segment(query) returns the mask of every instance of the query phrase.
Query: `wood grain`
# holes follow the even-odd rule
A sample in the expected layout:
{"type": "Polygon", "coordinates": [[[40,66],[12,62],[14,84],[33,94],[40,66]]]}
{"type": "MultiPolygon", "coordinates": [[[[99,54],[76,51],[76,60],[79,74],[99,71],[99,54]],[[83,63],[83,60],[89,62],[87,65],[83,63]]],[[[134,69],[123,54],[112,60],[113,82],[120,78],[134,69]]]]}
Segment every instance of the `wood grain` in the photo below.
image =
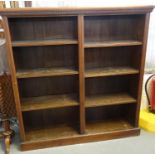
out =
{"type": "MultiPolygon", "coordinates": [[[[129,68],[133,68],[139,70],[140,61],[140,57],[139,57],[141,50],[141,46],[126,46],[122,47],[118,47],[102,48],[89,48],[85,49],[85,68],[86,72],[88,70],[94,69],[94,70],[98,68],[100,69],[105,68],[121,68],[126,67],[127,69],[129,68]]],[[[107,71],[108,73],[108,70],[107,71]]]]}
{"type": "MultiPolygon", "coordinates": [[[[29,42],[31,41],[35,41],[44,40],[46,41],[41,43],[44,44],[42,45],[50,43],[52,44],[58,40],[58,44],[60,44],[59,39],[62,40],[68,40],[70,40],[66,42],[69,43],[72,39],[74,44],[77,37],[77,17],[69,17],[65,16],[67,17],[50,17],[26,18],[11,18],[9,19],[10,29],[12,41],[28,41],[26,45],[31,44],[32,46],[32,43],[37,44],[39,43],[35,42],[29,42]],[[45,42],[48,40],[56,40],[52,42],[45,42]],[[62,27],[63,25],[63,29],[62,27]]],[[[62,42],[61,40],[61,44],[62,44],[62,42]]]]}
{"type": "Polygon", "coordinates": [[[122,119],[113,119],[111,120],[100,121],[96,122],[98,121],[94,122],[88,122],[86,126],[86,130],[87,134],[93,134],[98,133],[102,132],[100,133],[104,132],[117,131],[128,129],[132,129],[134,127],[126,121],[122,119]]]}
{"type": "Polygon", "coordinates": [[[23,151],[35,149],[50,147],[60,146],[67,145],[76,144],[80,143],[93,142],[107,140],[119,138],[126,137],[134,136],[138,136],[140,133],[140,129],[138,128],[132,128],[134,129],[130,129],[118,131],[114,132],[115,131],[109,132],[105,132],[97,134],[89,134],[81,135],[77,137],[65,138],[64,139],[52,140],[37,141],[26,141],[21,143],[21,150],[23,151]]]}
{"type": "Polygon", "coordinates": [[[21,100],[22,111],[29,111],[45,109],[57,108],[64,107],[73,106],[77,106],[79,105],[77,96],[74,94],[66,94],[62,95],[58,95],[42,96],[38,97],[24,98],[21,100]]]}
{"type": "MultiPolygon", "coordinates": [[[[26,134],[26,140],[29,141],[34,141],[51,140],[62,139],[72,137],[72,138],[76,137],[80,137],[76,129],[76,126],[68,125],[59,125],[55,126],[48,126],[45,128],[35,128],[27,129],[26,134]]],[[[100,122],[89,122],[86,127],[86,131],[87,131],[86,135],[93,134],[97,134],[107,132],[115,131],[119,131],[124,130],[131,129],[133,128],[129,123],[122,119],[116,119],[112,120],[107,120],[100,122]]]]}
{"type": "MultiPolygon", "coordinates": [[[[144,16],[140,14],[141,15],[127,15],[127,14],[123,16],[116,15],[118,16],[113,15],[109,16],[86,16],[85,19],[85,42],[94,42],[94,46],[101,45],[100,44],[96,44],[96,42],[105,42],[105,44],[102,44],[103,45],[107,46],[112,45],[118,45],[122,43],[120,43],[118,42],[122,40],[124,41],[122,44],[130,44],[131,46],[131,42],[129,43],[129,39],[131,41],[142,41],[141,38],[143,32],[141,31],[143,30],[138,27],[142,26],[141,24],[144,19],[144,16]],[[109,44],[107,43],[108,41],[109,43],[109,44]]],[[[135,42],[132,42],[133,43],[135,44],[135,42]]]]}
{"type": "Polygon", "coordinates": [[[85,98],[85,87],[84,70],[85,62],[84,58],[85,60],[84,45],[84,18],[81,14],[81,16],[78,16],[78,32],[79,48],[79,85],[80,107],[80,131],[83,135],[85,132],[85,110],[84,106],[85,98]]]}
{"type": "Polygon", "coordinates": [[[36,46],[42,46],[57,45],[64,45],[73,44],[77,44],[77,41],[75,40],[69,40],[65,39],[65,40],[58,39],[56,40],[44,40],[32,41],[34,40],[28,41],[13,41],[12,44],[13,47],[21,47],[36,46]]]}
{"type": "Polygon", "coordinates": [[[44,7],[36,8],[26,8],[10,9],[6,8],[4,9],[0,9],[0,11],[1,15],[16,16],[18,16],[17,17],[22,15],[27,16],[34,16],[38,15],[39,16],[60,15],[74,15],[76,14],[81,15],[85,14],[88,15],[92,15],[96,14],[101,15],[107,15],[120,14],[124,15],[125,14],[144,14],[153,10],[154,6],[152,5],[140,5],[136,6],[135,5],[131,6],[118,6],[114,7],[110,6],[100,7],[102,6],[94,7],[56,7],[50,7],[42,8],[44,7]]]}
{"type": "Polygon", "coordinates": [[[67,68],[72,68],[76,70],[78,70],[78,47],[75,45],[67,45],[63,46],[49,46],[23,47],[15,47],[14,50],[14,55],[15,63],[17,71],[32,70],[46,69],[67,68]]]}
{"type": "Polygon", "coordinates": [[[99,77],[112,76],[125,75],[138,74],[139,72],[138,70],[130,67],[111,67],[107,68],[97,68],[89,69],[85,71],[85,76],[86,78],[95,77],[99,77]]]}
{"type": "Polygon", "coordinates": [[[88,96],[86,96],[85,107],[92,107],[103,106],[107,106],[121,104],[136,103],[136,99],[135,99],[130,95],[126,93],[118,93],[114,94],[100,94],[88,96]]]}
{"type": "Polygon", "coordinates": [[[29,141],[37,141],[37,140],[39,141],[51,139],[51,140],[53,139],[54,140],[64,138],[77,136],[78,134],[78,133],[74,126],[63,124],[65,125],[61,124],[63,125],[50,126],[43,129],[43,128],[32,129],[28,129],[26,132],[26,140],[29,141]]]}
{"type": "Polygon", "coordinates": [[[16,74],[17,78],[26,78],[39,77],[58,76],[70,75],[74,75],[78,74],[78,70],[77,72],[74,68],[62,68],[58,67],[60,68],[53,68],[45,69],[47,68],[43,69],[45,68],[40,69],[24,70],[18,71],[16,74]]]}
{"type": "Polygon", "coordinates": [[[109,139],[135,135],[139,135],[138,122],[142,83],[146,50],[146,44],[148,31],[149,13],[153,10],[153,6],[137,6],[133,7],[114,7],[92,8],[42,8],[8,9],[0,10],[4,20],[6,33],[8,52],[8,59],[10,66],[14,88],[14,92],[22,142],[21,146],[23,150],[46,147],[109,139]]]}
{"type": "Polygon", "coordinates": [[[138,41],[127,40],[126,42],[126,40],[124,41],[125,40],[120,41],[116,40],[118,41],[110,41],[104,42],[106,41],[102,42],[86,42],[84,46],[85,48],[89,48],[104,47],[112,47],[127,46],[131,46],[142,45],[142,42],[138,41]]]}
{"type": "Polygon", "coordinates": [[[20,96],[21,98],[34,97],[44,96],[53,95],[69,94],[72,93],[78,94],[78,75],[74,75],[70,76],[58,76],[46,77],[42,77],[28,78],[20,79],[18,80],[18,84],[20,92],[20,96]]]}
{"type": "MultiPolygon", "coordinates": [[[[86,78],[86,96],[90,95],[101,94],[110,94],[124,92],[128,92],[130,88],[130,83],[132,83],[136,84],[134,80],[132,80],[131,76],[127,76],[129,75],[125,76],[114,76],[102,77],[86,78]]],[[[132,90],[131,91],[132,93],[132,90]]]]}

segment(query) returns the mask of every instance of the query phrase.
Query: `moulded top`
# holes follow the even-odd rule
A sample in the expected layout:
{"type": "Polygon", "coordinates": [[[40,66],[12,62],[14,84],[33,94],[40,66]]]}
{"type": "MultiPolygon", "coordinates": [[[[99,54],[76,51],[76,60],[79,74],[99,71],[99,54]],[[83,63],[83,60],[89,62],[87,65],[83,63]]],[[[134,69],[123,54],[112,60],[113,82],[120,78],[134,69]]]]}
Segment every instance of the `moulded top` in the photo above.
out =
{"type": "Polygon", "coordinates": [[[97,6],[93,7],[84,7],[80,6],[76,7],[43,7],[36,7],[18,8],[6,8],[0,9],[0,15],[13,16],[22,16],[39,15],[71,15],[86,14],[143,14],[148,13],[152,11],[154,7],[153,5],[140,5],[136,6],[107,6],[101,7],[97,6]]]}

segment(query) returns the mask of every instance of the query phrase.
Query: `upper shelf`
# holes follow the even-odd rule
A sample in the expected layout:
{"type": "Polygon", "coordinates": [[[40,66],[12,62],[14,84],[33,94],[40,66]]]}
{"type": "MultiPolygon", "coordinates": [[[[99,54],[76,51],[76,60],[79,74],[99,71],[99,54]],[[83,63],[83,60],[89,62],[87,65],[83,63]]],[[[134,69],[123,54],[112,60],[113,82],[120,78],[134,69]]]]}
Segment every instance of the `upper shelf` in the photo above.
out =
{"type": "Polygon", "coordinates": [[[64,45],[73,44],[77,44],[78,42],[77,40],[69,39],[57,39],[53,40],[36,40],[22,41],[13,41],[12,44],[13,47],[20,47],[35,46],[41,46],[56,45],[64,45]]]}
{"type": "Polygon", "coordinates": [[[55,76],[59,76],[70,75],[74,75],[78,74],[78,70],[77,72],[74,68],[69,67],[67,68],[62,68],[58,67],[60,68],[49,68],[45,69],[41,68],[40,69],[24,70],[18,71],[16,74],[17,78],[27,78],[38,77],[42,77],[55,76]]]}
{"type": "Polygon", "coordinates": [[[97,68],[87,69],[85,73],[85,78],[96,77],[101,77],[112,76],[125,75],[138,74],[139,72],[139,70],[131,67],[108,67],[106,68],[97,68]]]}
{"type": "Polygon", "coordinates": [[[127,46],[133,46],[142,45],[142,42],[138,41],[130,40],[120,40],[118,41],[110,41],[96,42],[86,42],[84,45],[85,48],[89,48],[104,47],[112,47],[127,46]]]}

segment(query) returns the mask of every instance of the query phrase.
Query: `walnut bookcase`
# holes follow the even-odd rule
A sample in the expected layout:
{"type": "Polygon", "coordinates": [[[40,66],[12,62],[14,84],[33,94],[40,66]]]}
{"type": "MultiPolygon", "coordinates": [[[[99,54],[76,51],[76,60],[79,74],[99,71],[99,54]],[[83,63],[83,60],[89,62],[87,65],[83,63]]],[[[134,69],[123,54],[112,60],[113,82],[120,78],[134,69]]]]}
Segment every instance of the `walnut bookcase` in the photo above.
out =
{"type": "Polygon", "coordinates": [[[8,58],[12,75],[12,79],[16,104],[16,108],[18,116],[21,139],[21,149],[25,150],[86,142],[118,138],[127,136],[138,135],[140,131],[138,127],[138,122],[143,74],[148,30],[149,15],[154,6],[136,6],[138,7],[94,8],[40,8],[10,9],[0,10],[4,22],[5,34],[7,40],[8,58]]]}

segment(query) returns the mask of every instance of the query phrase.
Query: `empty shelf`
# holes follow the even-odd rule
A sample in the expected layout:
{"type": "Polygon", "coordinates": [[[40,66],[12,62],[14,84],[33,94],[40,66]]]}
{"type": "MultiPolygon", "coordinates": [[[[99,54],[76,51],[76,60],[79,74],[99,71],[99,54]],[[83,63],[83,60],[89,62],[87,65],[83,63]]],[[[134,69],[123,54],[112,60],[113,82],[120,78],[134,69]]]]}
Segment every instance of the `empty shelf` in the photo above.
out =
{"type": "Polygon", "coordinates": [[[40,46],[55,45],[62,45],[73,44],[77,44],[78,42],[77,40],[69,39],[57,39],[53,40],[37,40],[23,41],[13,41],[12,44],[13,47],[19,47],[34,46],[40,46]]]}
{"type": "Polygon", "coordinates": [[[104,47],[112,47],[127,46],[131,46],[142,45],[142,42],[138,41],[130,40],[121,40],[119,41],[110,41],[96,42],[86,42],[84,46],[85,48],[89,48],[104,47]]]}
{"type": "Polygon", "coordinates": [[[134,74],[138,74],[139,72],[138,70],[130,67],[110,67],[106,68],[94,68],[86,70],[85,75],[86,78],[93,77],[107,76],[111,76],[124,75],[134,74]]]}
{"type": "Polygon", "coordinates": [[[72,94],[65,94],[63,95],[56,95],[46,96],[36,97],[26,98],[22,99],[21,103],[22,111],[28,111],[37,110],[46,109],[55,108],[64,107],[73,106],[77,106],[79,105],[78,100],[76,95],[72,94]]]}
{"type": "Polygon", "coordinates": [[[119,131],[123,130],[132,129],[133,127],[130,123],[125,120],[121,119],[110,119],[108,120],[99,121],[91,122],[87,122],[86,125],[86,130],[87,134],[93,134],[102,133],[106,132],[104,133],[115,131],[119,131]]]}
{"type": "Polygon", "coordinates": [[[58,139],[69,138],[73,137],[78,136],[78,133],[76,129],[76,126],[66,125],[68,124],[61,124],[63,125],[59,124],[61,125],[42,126],[44,127],[36,128],[32,128],[26,129],[26,140],[28,141],[32,141],[49,140],[53,140],[51,139],[55,140],[58,139]]]}
{"type": "Polygon", "coordinates": [[[99,106],[114,105],[121,104],[136,103],[136,99],[133,98],[133,97],[126,93],[117,93],[115,94],[106,94],[104,95],[100,94],[88,96],[86,96],[85,106],[88,107],[95,107],[99,106]]]}
{"type": "Polygon", "coordinates": [[[37,69],[27,70],[23,70],[17,71],[16,75],[18,79],[19,78],[24,78],[39,77],[54,76],[69,75],[73,75],[78,74],[78,71],[74,70],[76,69],[70,68],[50,68],[46,69],[42,68],[43,69],[37,69]]]}

